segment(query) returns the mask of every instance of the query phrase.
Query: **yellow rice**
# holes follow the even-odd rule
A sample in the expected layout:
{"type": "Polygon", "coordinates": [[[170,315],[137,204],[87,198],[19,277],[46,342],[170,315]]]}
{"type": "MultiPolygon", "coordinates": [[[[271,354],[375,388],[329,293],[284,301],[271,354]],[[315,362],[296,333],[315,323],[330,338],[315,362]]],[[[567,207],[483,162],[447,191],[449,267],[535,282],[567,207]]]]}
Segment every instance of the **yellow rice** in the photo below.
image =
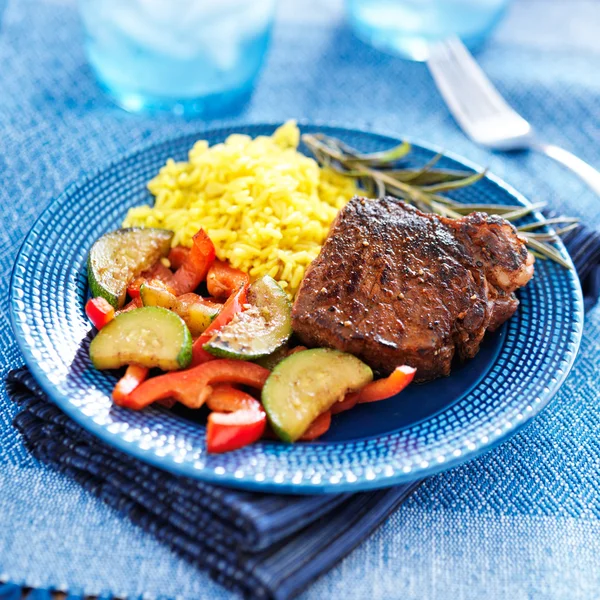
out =
{"type": "Polygon", "coordinates": [[[203,227],[216,246],[217,257],[250,274],[252,279],[268,274],[275,278],[291,297],[295,295],[309,263],[317,256],[338,211],[356,192],[355,181],[318,166],[316,162],[297,151],[300,135],[296,122],[288,122],[275,131],[271,137],[262,136],[252,139],[245,135],[230,135],[224,143],[209,147],[207,141],[198,141],[189,152],[188,162],[175,162],[169,158],[156,177],[149,182],[148,188],[155,197],[154,207],[140,206],[129,209],[123,227],[139,226],[167,228],[174,231],[173,245],[191,246],[193,234],[203,227]]]}

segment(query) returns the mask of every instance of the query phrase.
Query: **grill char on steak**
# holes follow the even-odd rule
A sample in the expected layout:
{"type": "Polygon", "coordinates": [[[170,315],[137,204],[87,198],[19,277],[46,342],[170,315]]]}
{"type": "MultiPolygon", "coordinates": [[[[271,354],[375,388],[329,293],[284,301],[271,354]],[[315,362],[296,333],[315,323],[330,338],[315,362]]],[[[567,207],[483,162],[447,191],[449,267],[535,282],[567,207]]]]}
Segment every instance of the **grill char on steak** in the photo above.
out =
{"type": "Polygon", "coordinates": [[[374,200],[355,197],[338,215],[319,255],[309,267],[292,309],[293,329],[303,343],[310,347],[331,347],[354,354],[383,374],[390,373],[398,365],[407,364],[417,368],[416,381],[425,381],[449,374],[455,352],[463,359],[475,357],[486,330],[494,330],[513,315],[519,303],[513,292],[532,278],[534,259],[512,225],[504,219],[476,213],[455,220],[424,213],[390,196],[374,200]]]}

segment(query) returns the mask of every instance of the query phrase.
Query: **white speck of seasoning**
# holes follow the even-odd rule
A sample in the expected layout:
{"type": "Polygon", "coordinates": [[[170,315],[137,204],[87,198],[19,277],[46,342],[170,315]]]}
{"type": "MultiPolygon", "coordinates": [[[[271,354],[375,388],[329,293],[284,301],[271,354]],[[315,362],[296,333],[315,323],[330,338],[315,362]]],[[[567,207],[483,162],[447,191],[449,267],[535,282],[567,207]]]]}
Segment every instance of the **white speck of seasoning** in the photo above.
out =
{"type": "Polygon", "coordinates": [[[327,289],[326,287],[322,287],[320,291],[321,293],[325,294],[327,293],[327,289]]]}
{"type": "Polygon", "coordinates": [[[475,300],[477,299],[477,295],[475,294],[474,293],[471,297],[471,300],[475,300]]]}
{"type": "Polygon", "coordinates": [[[363,240],[362,245],[366,247],[368,247],[370,245],[368,241],[367,240],[363,240]]]}
{"type": "Polygon", "coordinates": [[[353,326],[352,325],[352,322],[350,320],[346,320],[344,323],[344,326],[349,327],[353,326]]]}
{"type": "Polygon", "coordinates": [[[418,273],[419,275],[423,275],[424,274],[424,270],[422,268],[418,270],[418,273]]]}

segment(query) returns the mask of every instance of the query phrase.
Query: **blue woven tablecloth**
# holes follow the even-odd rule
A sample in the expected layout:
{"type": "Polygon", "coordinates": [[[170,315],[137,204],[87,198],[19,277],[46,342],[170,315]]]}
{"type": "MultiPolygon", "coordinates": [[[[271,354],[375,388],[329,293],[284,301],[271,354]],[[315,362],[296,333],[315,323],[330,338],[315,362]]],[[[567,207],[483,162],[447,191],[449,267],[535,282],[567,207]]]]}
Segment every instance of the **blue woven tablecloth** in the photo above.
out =
{"type": "MultiPolygon", "coordinates": [[[[305,594],[306,598],[501,599],[587,599],[600,597],[600,308],[588,313],[581,353],[573,372],[554,402],[530,427],[497,450],[472,463],[427,481],[391,519],[370,539],[305,594]]],[[[152,119],[129,115],[112,106],[99,91],[84,61],[74,2],[10,0],[0,28],[0,274],[2,289],[0,332],[1,375],[22,363],[8,324],[7,283],[18,246],[36,216],[58,192],[83,173],[148,140],[199,129],[202,124],[164,116],[152,119]]],[[[423,66],[388,57],[354,40],[343,23],[340,2],[290,2],[282,3],[272,51],[251,104],[239,120],[281,121],[291,117],[365,127],[386,133],[407,134],[443,145],[489,167],[534,200],[548,200],[553,206],[600,227],[600,201],[559,167],[538,155],[494,156],[470,144],[455,127],[423,66]]],[[[58,474],[33,459],[10,423],[17,409],[0,393],[0,578],[36,587],[63,587],[88,593],[194,598],[226,598],[230,595],[149,535],[115,513],[69,478],[58,474]]],[[[478,58],[514,105],[530,118],[547,139],[576,151],[584,160],[600,165],[600,4],[595,0],[517,0],[506,21],[478,58]]]]}

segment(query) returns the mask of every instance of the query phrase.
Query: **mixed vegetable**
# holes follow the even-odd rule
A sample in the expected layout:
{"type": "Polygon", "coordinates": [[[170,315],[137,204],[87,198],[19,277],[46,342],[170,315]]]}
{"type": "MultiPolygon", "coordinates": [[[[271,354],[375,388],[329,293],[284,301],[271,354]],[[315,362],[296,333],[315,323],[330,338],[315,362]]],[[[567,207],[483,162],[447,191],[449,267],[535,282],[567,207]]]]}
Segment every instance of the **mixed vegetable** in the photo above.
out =
{"type": "Polygon", "coordinates": [[[170,407],[178,402],[192,409],[209,408],[206,438],[208,452],[225,452],[238,449],[265,437],[276,437],[287,442],[315,440],[329,430],[332,415],[348,410],[359,403],[374,402],[394,396],[412,381],[415,370],[406,366],[398,367],[389,377],[373,381],[373,371],[353,355],[323,348],[311,349],[291,345],[291,306],[286,294],[270,276],[251,281],[248,275],[217,259],[214,244],[202,229],[194,236],[192,248],[171,247],[173,232],[151,228],[130,228],[108,233],[95,242],[88,258],[88,277],[92,298],[86,303],[85,312],[99,331],[89,346],[92,364],[99,369],[127,368],[113,390],[113,400],[118,405],[139,411],[155,401],[170,407]],[[199,287],[209,293],[200,296],[199,287]],[[154,376],[153,368],[164,372],[154,376]]]}

